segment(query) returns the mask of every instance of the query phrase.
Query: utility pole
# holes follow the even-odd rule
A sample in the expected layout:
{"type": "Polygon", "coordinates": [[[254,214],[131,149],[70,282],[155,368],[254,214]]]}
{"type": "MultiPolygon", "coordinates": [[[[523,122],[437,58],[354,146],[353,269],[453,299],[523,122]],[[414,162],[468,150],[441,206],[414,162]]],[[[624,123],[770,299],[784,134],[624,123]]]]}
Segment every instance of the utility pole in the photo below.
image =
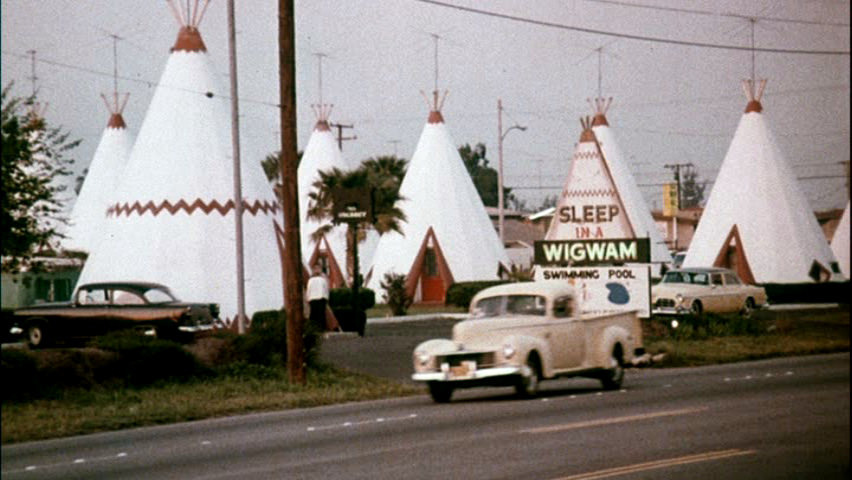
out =
{"type": "Polygon", "coordinates": [[[332,127],[337,128],[338,132],[337,137],[339,149],[342,151],[343,149],[343,140],[356,140],[358,137],[354,135],[349,137],[344,137],[342,133],[343,129],[353,129],[354,125],[350,124],[348,125],[336,123],[330,123],[329,125],[332,127]]]}
{"type": "Polygon", "coordinates": [[[230,91],[231,103],[231,126],[233,165],[233,179],[235,214],[236,258],[237,292],[237,317],[238,333],[242,335],[245,331],[245,292],[244,265],[243,204],[241,182],[238,93],[234,0],[228,0],[227,7],[229,58],[230,91]]]}
{"type": "Polygon", "coordinates": [[[303,326],[304,322],[303,299],[304,283],[301,260],[300,224],[298,199],[297,165],[296,98],[294,0],[279,0],[279,81],[281,112],[281,170],[282,192],[281,196],[284,221],[284,265],[285,275],[284,298],[287,315],[287,356],[288,374],[290,382],[296,384],[305,384],[306,380],[303,341],[303,326]]]}
{"type": "Polygon", "coordinates": [[[505,248],[504,227],[504,187],[503,164],[503,140],[508,133],[513,129],[517,129],[521,131],[525,131],[526,127],[516,124],[504,131],[502,124],[502,115],[503,109],[502,104],[502,100],[498,99],[497,105],[498,111],[498,199],[498,232],[501,243],[505,248]]]}

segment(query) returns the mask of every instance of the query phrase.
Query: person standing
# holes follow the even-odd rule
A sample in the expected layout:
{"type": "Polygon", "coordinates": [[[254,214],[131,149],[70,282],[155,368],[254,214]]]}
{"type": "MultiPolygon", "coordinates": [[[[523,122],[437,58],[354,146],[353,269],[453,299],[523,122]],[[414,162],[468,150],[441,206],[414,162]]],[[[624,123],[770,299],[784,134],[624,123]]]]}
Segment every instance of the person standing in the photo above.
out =
{"type": "Polygon", "coordinates": [[[329,287],[328,282],[319,265],[315,265],[312,271],[312,275],[307,283],[306,296],[309,303],[310,315],[310,322],[322,331],[326,330],[326,311],[329,294],[329,287]]]}

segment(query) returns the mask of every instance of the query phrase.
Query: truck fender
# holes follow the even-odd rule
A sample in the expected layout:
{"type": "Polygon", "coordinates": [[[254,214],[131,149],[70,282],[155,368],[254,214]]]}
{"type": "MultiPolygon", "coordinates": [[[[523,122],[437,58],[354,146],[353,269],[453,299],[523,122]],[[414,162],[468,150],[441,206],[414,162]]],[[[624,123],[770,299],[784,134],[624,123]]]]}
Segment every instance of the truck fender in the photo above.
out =
{"type": "Polygon", "coordinates": [[[513,357],[508,361],[512,364],[521,366],[525,364],[531,352],[536,351],[541,361],[542,376],[547,378],[552,376],[552,355],[549,343],[535,337],[523,335],[511,335],[503,338],[500,348],[506,345],[512,345],[517,351],[513,357]]]}
{"type": "Polygon", "coordinates": [[[414,350],[415,354],[421,352],[433,355],[458,351],[457,344],[451,340],[447,339],[430,339],[417,345],[414,350]]]}
{"type": "Polygon", "coordinates": [[[596,352],[595,364],[599,366],[609,366],[610,357],[616,345],[620,344],[622,348],[623,360],[626,363],[630,361],[633,353],[632,348],[633,343],[630,339],[630,333],[621,326],[614,325],[606,328],[602,335],[600,345],[596,352]]]}

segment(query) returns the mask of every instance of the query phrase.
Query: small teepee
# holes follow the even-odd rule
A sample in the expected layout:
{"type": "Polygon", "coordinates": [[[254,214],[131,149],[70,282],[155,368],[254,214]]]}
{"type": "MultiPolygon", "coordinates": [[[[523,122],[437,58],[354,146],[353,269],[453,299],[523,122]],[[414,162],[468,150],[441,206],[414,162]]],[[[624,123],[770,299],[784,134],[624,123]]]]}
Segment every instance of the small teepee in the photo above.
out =
{"type": "Polygon", "coordinates": [[[801,283],[827,281],[839,277],[839,268],[813,212],[790,167],[784,158],[762,112],[761,98],[766,81],[762,79],[756,87],[753,81],[744,81],[744,87],[748,103],[729,147],[684,261],[683,267],[725,267],[734,269],[746,283],[801,283]]]}
{"type": "Polygon", "coordinates": [[[69,219],[69,226],[61,245],[67,250],[92,251],[102,232],[111,196],[117,185],[131,152],[133,139],[126,126],[122,113],[129,96],[125,94],[120,102],[117,90],[113,94],[112,103],[103,95],[104,101],[110,114],[108,124],[101,137],[69,219]]]}
{"type": "Polygon", "coordinates": [[[601,155],[611,175],[615,187],[622,201],[626,216],[630,220],[636,237],[649,239],[650,244],[651,262],[660,265],[671,262],[671,255],[654,220],[641,192],[629,168],[626,158],[619,147],[614,134],[609,125],[606,115],[612,101],[611,97],[606,99],[599,97],[594,100],[595,114],[592,121],[592,129],[597,140],[601,155]]]}
{"type": "MultiPolygon", "coordinates": [[[[103,236],[89,257],[81,274],[80,282],[103,281],[149,281],[168,285],[182,300],[218,302],[221,307],[221,318],[228,323],[237,315],[237,289],[235,223],[229,119],[225,90],[221,88],[198,27],[207,6],[182,9],[169,2],[181,26],[140,130],[121,180],[112,197],[103,236]]],[[[249,318],[257,311],[281,308],[282,302],[282,266],[275,230],[276,213],[281,211],[259,163],[242,162],[242,172],[245,296],[246,313],[249,318]]]]}
{"type": "Polygon", "coordinates": [[[433,94],[434,102],[400,188],[400,195],[404,198],[397,205],[408,218],[401,226],[403,234],[388,232],[381,237],[376,248],[367,286],[377,292],[380,299],[383,291],[380,285],[386,273],[406,274],[406,290],[418,303],[444,302],[447,288],[454,282],[497,279],[509,260],[444,121],[437,90],[433,94]]]}
{"type": "Polygon", "coordinates": [[[308,217],[309,195],[314,189],[314,183],[320,179],[320,171],[326,172],[336,168],[344,172],[350,170],[351,166],[344,158],[331,131],[328,120],[331,109],[330,105],[313,105],[317,120],[298,167],[298,184],[300,199],[299,205],[301,226],[301,249],[305,262],[309,269],[318,264],[328,276],[332,289],[346,285],[346,266],[347,226],[344,224],[333,226],[330,230],[318,237],[314,234],[326,223],[308,217]]]}
{"type": "Polygon", "coordinates": [[[847,205],[832,238],[830,246],[839,264],[840,269],[843,275],[848,279],[850,278],[850,203],[847,201],[847,205]]]}

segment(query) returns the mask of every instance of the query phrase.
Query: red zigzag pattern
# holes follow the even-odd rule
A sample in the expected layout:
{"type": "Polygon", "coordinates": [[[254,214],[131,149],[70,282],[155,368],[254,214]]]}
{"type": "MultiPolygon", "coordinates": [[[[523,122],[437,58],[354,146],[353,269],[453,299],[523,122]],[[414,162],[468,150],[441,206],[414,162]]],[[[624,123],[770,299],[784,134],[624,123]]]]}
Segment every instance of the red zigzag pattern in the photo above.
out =
{"type": "Polygon", "coordinates": [[[616,191],[612,189],[590,189],[588,190],[573,190],[567,191],[563,193],[563,197],[579,197],[602,196],[616,196],[616,191]]]}
{"type": "MultiPolygon", "coordinates": [[[[222,217],[235,208],[234,200],[229,200],[223,205],[214,199],[208,203],[199,198],[190,204],[182,199],[173,204],[168,200],[164,200],[158,206],[152,201],[142,204],[138,201],[132,203],[116,204],[109,207],[107,211],[107,217],[114,216],[118,217],[123,214],[129,217],[131,214],[135,213],[141,216],[149,212],[155,217],[164,211],[172,215],[182,211],[191,215],[198,210],[207,215],[216,210],[222,217]]],[[[260,212],[266,214],[279,212],[278,202],[260,201],[248,202],[243,200],[243,211],[255,216],[260,212]]]]}

